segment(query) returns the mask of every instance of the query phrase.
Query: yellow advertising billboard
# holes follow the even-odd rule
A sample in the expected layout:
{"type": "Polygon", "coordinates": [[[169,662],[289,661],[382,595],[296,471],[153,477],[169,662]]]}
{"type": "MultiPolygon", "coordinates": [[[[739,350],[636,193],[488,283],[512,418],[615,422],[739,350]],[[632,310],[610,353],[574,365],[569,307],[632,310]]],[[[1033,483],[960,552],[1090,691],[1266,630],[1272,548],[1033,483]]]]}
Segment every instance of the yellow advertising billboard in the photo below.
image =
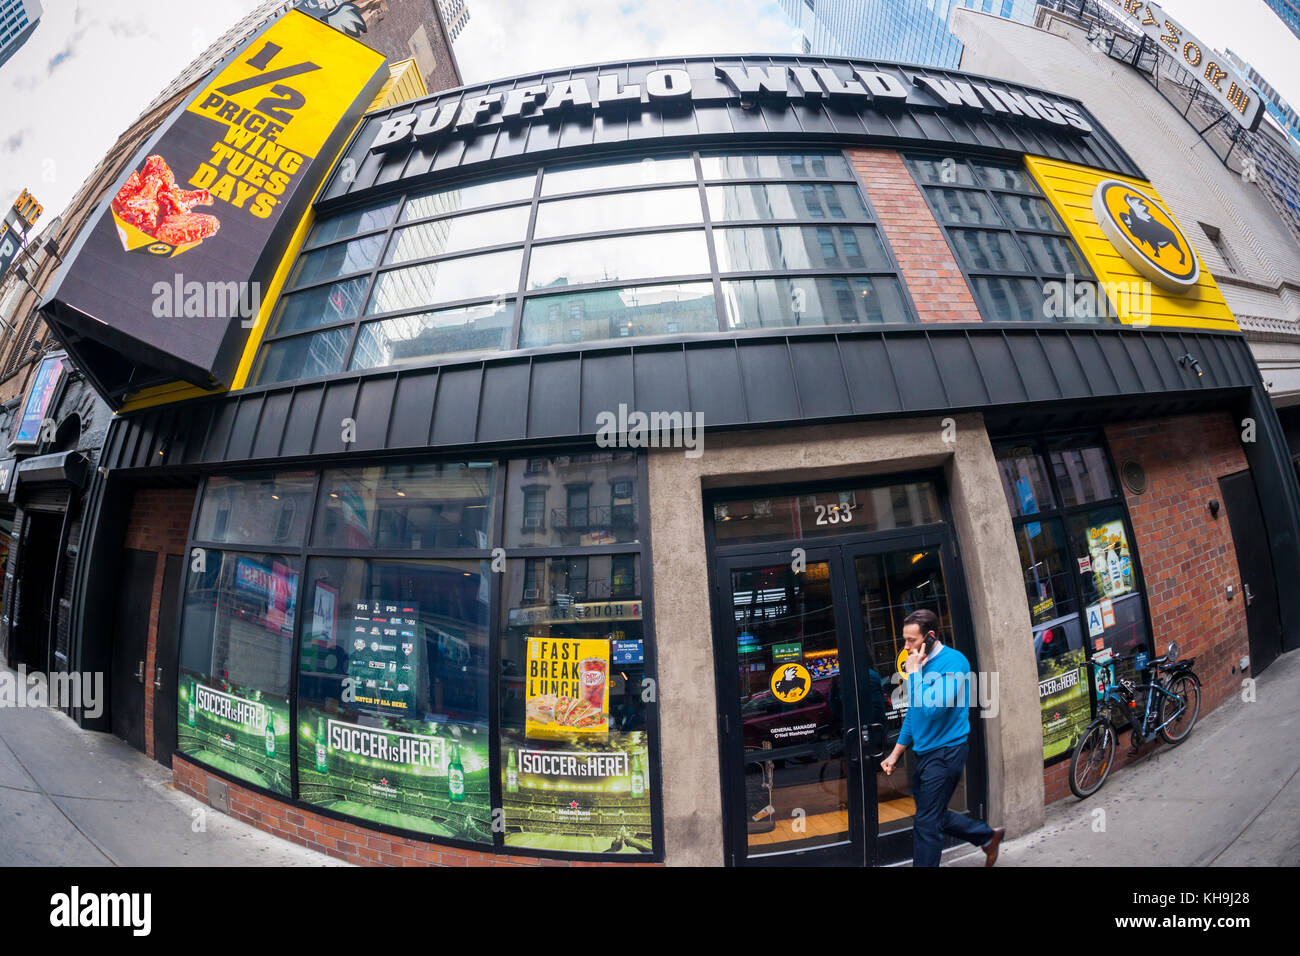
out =
{"type": "Polygon", "coordinates": [[[609,658],[610,644],[608,639],[548,637],[529,637],[527,641],[526,666],[526,736],[530,738],[554,738],[577,734],[607,734],[609,725],[609,658]]]}
{"type": "Polygon", "coordinates": [[[1124,325],[1203,328],[1237,331],[1239,327],[1214,279],[1199,258],[1183,229],[1151,183],[1087,167],[1037,156],[1025,156],[1026,165],[1054,209],[1079,246],[1108,299],[1111,311],[1124,325]]]}

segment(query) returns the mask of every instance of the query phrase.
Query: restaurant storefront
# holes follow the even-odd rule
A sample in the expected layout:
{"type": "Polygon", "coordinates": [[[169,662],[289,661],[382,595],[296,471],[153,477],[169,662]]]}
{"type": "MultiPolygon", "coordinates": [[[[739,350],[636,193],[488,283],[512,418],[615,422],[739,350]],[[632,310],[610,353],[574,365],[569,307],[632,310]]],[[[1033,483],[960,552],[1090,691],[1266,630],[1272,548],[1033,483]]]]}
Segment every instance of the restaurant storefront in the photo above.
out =
{"type": "MultiPolygon", "coordinates": [[[[1221,479],[1250,476],[1278,576],[1296,568],[1300,504],[1276,417],[1213,278],[1200,271],[1192,295],[1147,283],[1101,232],[1090,198],[1117,180],[1164,216],[1156,190],[1080,102],[986,78],[886,64],[776,57],[617,64],[445,93],[364,118],[283,250],[272,295],[237,356],[180,379],[214,391],[178,399],[147,348],[92,375],[119,409],[92,489],[77,578],[78,667],[106,658],[89,607],[115,586],[115,562],[143,495],[183,486],[184,571],[173,632],[176,664],[157,673],[178,723],[168,756],[179,787],[273,832],[356,862],[485,863],[539,858],[680,864],[888,864],[910,859],[912,804],[907,776],[878,771],[902,724],[901,619],[927,607],[977,671],[971,759],[952,807],[1025,833],[1060,794],[1062,756],[1093,705],[1086,656],[1179,643],[1206,662],[1203,713],[1225,700],[1239,679],[1248,636],[1241,602],[1223,594],[1237,559],[1228,525],[1208,503],[1221,479]]],[[[1300,607],[1280,595],[1289,648],[1300,607]]]]}

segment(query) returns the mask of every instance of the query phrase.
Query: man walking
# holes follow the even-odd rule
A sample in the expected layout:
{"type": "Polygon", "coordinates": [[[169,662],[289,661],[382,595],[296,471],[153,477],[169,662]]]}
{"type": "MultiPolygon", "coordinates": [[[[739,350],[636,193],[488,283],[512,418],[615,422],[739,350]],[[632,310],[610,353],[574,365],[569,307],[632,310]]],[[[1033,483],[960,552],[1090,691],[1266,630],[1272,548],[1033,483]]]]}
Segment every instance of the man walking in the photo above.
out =
{"type": "Polygon", "coordinates": [[[915,867],[937,867],[940,861],[943,834],[957,836],[984,850],[987,866],[994,865],[1005,828],[992,829],[982,821],[948,810],[969,753],[969,690],[974,683],[967,658],[954,648],[948,648],[937,639],[938,618],[931,610],[923,609],[911,612],[904,620],[903,637],[909,655],[906,663],[908,707],[894,751],[880,764],[887,775],[891,775],[899,758],[910,744],[916,757],[910,784],[915,806],[913,837],[915,867]]]}

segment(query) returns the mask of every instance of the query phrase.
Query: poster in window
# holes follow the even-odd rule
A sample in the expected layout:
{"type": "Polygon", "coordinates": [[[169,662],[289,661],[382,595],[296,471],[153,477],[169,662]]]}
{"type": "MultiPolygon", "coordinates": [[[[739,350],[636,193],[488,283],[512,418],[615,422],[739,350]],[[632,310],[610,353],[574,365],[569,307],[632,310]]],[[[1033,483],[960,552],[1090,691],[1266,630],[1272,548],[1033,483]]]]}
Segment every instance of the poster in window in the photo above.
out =
{"type": "MultiPolygon", "coordinates": [[[[380,600],[353,603],[347,673],[352,680],[352,703],[354,707],[398,715],[409,715],[415,712],[422,640],[419,605],[410,601],[380,600]]],[[[436,640],[443,654],[454,653],[463,644],[464,662],[468,663],[469,643],[439,629],[436,640]]]]}
{"type": "Polygon", "coordinates": [[[1123,521],[1117,519],[1087,528],[1087,541],[1091,570],[1099,594],[1104,598],[1112,598],[1129,593],[1134,590],[1134,582],[1131,557],[1123,521]]]}
{"type": "Polygon", "coordinates": [[[180,753],[242,780],[286,796],[291,794],[289,739],[291,725],[288,699],[213,676],[203,675],[181,668],[178,698],[177,748],[180,753]]]}
{"type": "Polygon", "coordinates": [[[1091,712],[1085,648],[1078,648],[1057,656],[1040,659],[1038,665],[1040,704],[1043,735],[1043,757],[1046,761],[1068,752],[1091,720],[1091,712]]]}
{"type": "Polygon", "coordinates": [[[485,843],[492,842],[492,828],[487,729],[477,725],[346,714],[299,703],[298,774],[301,800],[354,818],[436,836],[485,843]]]}
{"type": "Polygon", "coordinates": [[[529,636],[527,640],[526,665],[526,737],[540,739],[554,739],[577,735],[606,735],[609,730],[609,665],[610,641],[606,639],[529,636]]]}

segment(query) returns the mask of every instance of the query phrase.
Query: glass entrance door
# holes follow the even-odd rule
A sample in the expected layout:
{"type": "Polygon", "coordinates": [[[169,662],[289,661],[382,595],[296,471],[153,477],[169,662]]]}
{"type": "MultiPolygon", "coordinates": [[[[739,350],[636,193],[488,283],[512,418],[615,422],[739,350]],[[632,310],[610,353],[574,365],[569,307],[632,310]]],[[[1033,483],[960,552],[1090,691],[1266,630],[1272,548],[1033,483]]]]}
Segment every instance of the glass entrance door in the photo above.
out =
{"type": "MultiPolygon", "coordinates": [[[[902,623],[911,611],[927,608],[939,616],[941,638],[975,661],[969,633],[953,621],[965,619],[964,603],[948,591],[955,555],[944,525],[861,535],[845,535],[841,541],[793,543],[791,549],[723,555],[718,564],[715,634],[719,663],[729,852],[734,863],[790,865],[872,865],[910,859],[914,806],[910,787],[911,751],[888,777],[878,767],[897,741],[906,709],[902,623]]],[[[968,808],[968,784],[964,778],[950,806],[960,813],[968,808]]],[[[982,749],[973,733],[971,766],[981,761],[982,749]]]]}

